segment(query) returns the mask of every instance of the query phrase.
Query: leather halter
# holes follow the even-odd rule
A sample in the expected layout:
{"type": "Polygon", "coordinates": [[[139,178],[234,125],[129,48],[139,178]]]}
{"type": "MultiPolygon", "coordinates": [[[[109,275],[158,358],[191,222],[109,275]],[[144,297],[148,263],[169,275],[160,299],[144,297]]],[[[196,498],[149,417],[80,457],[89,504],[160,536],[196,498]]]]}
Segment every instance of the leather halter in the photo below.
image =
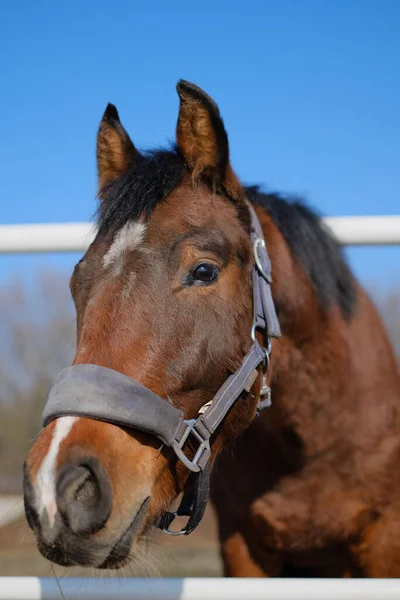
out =
{"type": "Polygon", "coordinates": [[[271,267],[260,223],[253,208],[249,205],[252,229],[251,234],[254,257],[252,277],[253,293],[253,323],[251,333],[253,343],[236,372],[229,376],[211,401],[201,408],[196,419],[185,420],[184,413],[138,382],[114,370],[92,364],[79,364],[66,368],[59,373],[50,390],[43,415],[43,427],[58,417],[69,415],[85,417],[110,423],[130,429],[144,431],[156,436],[165,445],[173,449],[177,457],[191,472],[186,485],[181,503],[176,512],[166,512],[161,520],[160,527],[165,532],[173,535],[188,534],[196,528],[204,513],[209,495],[210,479],[210,439],[240,395],[245,392],[249,393],[259,374],[258,367],[262,365],[262,386],[257,410],[270,406],[270,389],[265,381],[273,337],[280,337],[280,328],[271,293],[271,267]],[[169,527],[176,516],[189,516],[188,522],[182,530],[176,532],[170,531],[169,527]],[[197,448],[192,459],[185,454],[184,448],[189,439],[197,448]],[[267,346],[262,348],[256,337],[256,331],[261,331],[267,346]]]}

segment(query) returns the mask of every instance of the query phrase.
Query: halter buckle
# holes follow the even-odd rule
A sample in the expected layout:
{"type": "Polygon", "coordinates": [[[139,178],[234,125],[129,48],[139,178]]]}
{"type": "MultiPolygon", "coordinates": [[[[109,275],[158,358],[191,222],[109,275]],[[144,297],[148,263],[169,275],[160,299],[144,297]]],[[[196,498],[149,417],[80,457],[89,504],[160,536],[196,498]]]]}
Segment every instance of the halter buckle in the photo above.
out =
{"type": "Polygon", "coordinates": [[[264,253],[265,260],[269,262],[268,260],[268,256],[266,253],[266,244],[264,239],[260,237],[256,237],[253,243],[253,248],[254,260],[259,271],[262,276],[268,283],[272,283],[272,279],[270,271],[266,271],[265,266],[262,261],[259,254],[260,248],[264,253]]]}
{"type": "Polygon", "coordinates": [[[257,408],[257,412],[258,414],[264,410],[265,408],[269,408],[272,404],[271,395],[271,389],[267,381],[267,375],[269,367],[270,360],[271,342],[271,338],[269,338],[268,348],[264,349],[265,355],[263,364],[262,369],[262,376],[260,392],[260,397],[257,408]]]}
{"type": "Polygon", "coordinates": [[[262,380],[260,392],[260,398],[258,406],[258,411],[262,410],[271,406],[272,402],[271,401],[271,389],[267,382],[266,373],[265,371],[262,375],[262,380]]]}
{"type": "Polygon", "coordinates": [[[203,436],[196,427],[197,423],[196,419],[186,420],[184,422],[186,427],[183,432],[180,438],[173,441],[172,447],[179,460],[192,472],[198,472],[202,470],[209,459],[211,454],[209,439],[203,436]],[[183,447],[190,436],[198,443],[198,447],[192,460],[191,460],[183,453],[183,447]]]}

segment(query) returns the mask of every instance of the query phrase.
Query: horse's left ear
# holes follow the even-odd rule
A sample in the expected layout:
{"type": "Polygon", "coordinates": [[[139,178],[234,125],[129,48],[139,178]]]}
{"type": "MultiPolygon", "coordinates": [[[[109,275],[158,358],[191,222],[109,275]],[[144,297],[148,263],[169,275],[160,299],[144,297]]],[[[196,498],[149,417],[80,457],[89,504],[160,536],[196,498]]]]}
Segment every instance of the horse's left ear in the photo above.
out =
{"type": "Polygon", "coordinates": [[[177,85],[177,90],[180,100],[180,107],[176,134],[178,147],[195,180],[201,173],[210,176],[213,180],[217,179],[234,198],[240,185],[229,164],[229,148],[228,137],[217,105],[205,92],[195,85],[186,81],[180,80],[177,85]]]}

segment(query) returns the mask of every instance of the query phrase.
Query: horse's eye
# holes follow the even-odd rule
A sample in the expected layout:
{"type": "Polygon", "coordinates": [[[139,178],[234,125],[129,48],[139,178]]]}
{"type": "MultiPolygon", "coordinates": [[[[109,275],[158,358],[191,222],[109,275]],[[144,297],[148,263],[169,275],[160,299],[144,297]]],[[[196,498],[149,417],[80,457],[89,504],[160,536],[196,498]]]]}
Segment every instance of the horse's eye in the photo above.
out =
{"type": "Polygon", "coordinates": [[[192,279],[194,283],[198,282],[200,284],[206,284],[214,282],[218,277],[220,272],[219,268],[215,265],[210,263],[201,263],[196,267],[192,273],[192,279]]]}

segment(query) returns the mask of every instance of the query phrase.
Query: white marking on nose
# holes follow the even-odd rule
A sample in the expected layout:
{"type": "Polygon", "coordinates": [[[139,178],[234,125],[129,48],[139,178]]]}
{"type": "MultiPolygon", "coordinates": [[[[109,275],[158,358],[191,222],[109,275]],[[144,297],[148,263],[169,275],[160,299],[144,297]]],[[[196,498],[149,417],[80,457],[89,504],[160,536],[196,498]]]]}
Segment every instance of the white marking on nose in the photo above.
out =
{"type": "Polygon", "coordinates": [[[127,223],[117,234],[111,246],[103,258],[103,264],[104,268],[117,264],[123,257],[127,251],[131,251],[138,248],[141,244],[146,230],[146,225],[143,223],[133,222],[135,223],[127,223]]]}
{"type": "Polygon", "coordinates": [[[41,516],[45,510],[47,511],[51,528],[54,524],[55,516],[57,511],[56,496],[56,484],[55,480],[56,464],[58,454],[61,443],[71,431],[73,425],[78,419],[78,417],[66,416],[57,419],[48,453],[43,461],[38,473],[36,483],[36,496],[38,512],[41,516]]]}

